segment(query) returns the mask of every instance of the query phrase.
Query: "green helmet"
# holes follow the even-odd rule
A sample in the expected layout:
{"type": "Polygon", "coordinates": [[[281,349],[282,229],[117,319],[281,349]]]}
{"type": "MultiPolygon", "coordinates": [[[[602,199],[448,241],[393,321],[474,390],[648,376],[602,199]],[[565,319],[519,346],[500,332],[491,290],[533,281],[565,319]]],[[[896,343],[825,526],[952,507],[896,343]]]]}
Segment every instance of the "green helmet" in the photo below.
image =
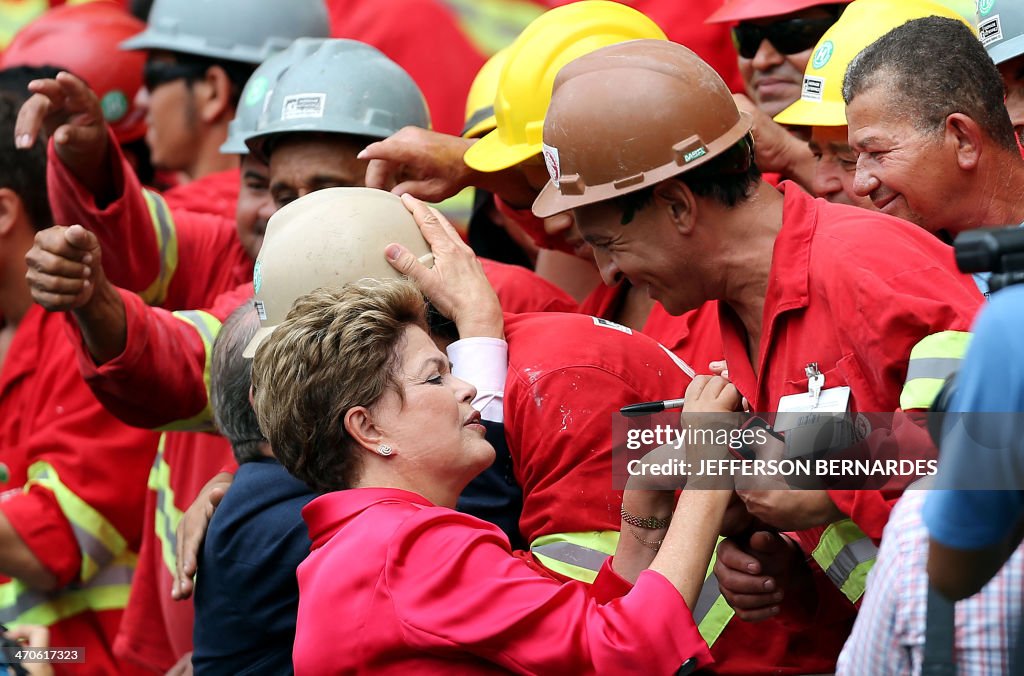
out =
{"type": "Polygon", "coordinates": [[[993,61],[998,65],[1024,53],[1024,4],[1019,0],[978,0],[979,36],[993,61]]]}
{"type": "Polygon", "coordinates": [[[163,50],[253,64],[259,64],[275,53],[284,49],[295,39],[301,37],[327,38],[329,33],[328,15],[323,0],[259,0],[258,4],[250,0],[154,0],[145,31],[121,43],[122,50],[163,50]]]}
{"type": "Polygon", "coordinates": [[[248,136],[256,132],[259,119],[279,78],[288,67],[315,52],[326,41],[321,38],[309,38],[303,37],[296,40],[285,50],[268,58],[252,74],[242,91],[234,118],[229,125],[227,139],[220,148],[220,153],[243,155],[250,152],[244,141],[248,136]]]}
{"type": "Polygon", "coordinates": [[[375,48],[357,41],[344,39],[332,39],[326,41],[311,55],[289,67],[278,80],[257,126],[257,131],[245,140],[250,150],[265,157],[264,146],[268,138],[282,134],[300,132],[338,133],[380,139],[386,138],[405,126],[430,127],[430,117],[424,97],[411,77],[399,66],[375,48]]]}

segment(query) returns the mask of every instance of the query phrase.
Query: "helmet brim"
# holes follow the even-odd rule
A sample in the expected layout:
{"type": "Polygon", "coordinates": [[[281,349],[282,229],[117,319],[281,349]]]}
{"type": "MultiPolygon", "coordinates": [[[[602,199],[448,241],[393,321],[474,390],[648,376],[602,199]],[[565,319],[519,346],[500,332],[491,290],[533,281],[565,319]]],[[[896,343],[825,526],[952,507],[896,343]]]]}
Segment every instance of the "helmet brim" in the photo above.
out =
{"type": "Polygon", "coordinates": [[[674,162],[654,168],[643,173],[643,179],[626,187],[616,187],[614,182],[588,186],[580,195],[563,195],[554,182],[549,180],[539,194],[532,207],[533,214],[540,218],[546,218],[576,208],[605,201],[649,187],[669,178],[686,173],[710,161],[741,140],[752,129],[752,118],[748,113],[740,112],[738,121],[724,134],[707,145],[708,153],[702,157],[687,164],[681,165],[674,162]]]}
{"type": "Polygon", "coordinates": [[[780,124],[789,125],[816,126],[846,126],[845,104],[841,102],[825,101],[816,102],[799,99],[774,117],[774,121],[780,124]]]}
{"type": "Polygon", "coordinates": [[[500,171],[514,166],[541,153],[541,144],[524,144],[508,145],[500,138],[499,129],[495,129],[483,137],[469,148],[463,158],[466,165],[475,170],[488,173],[500,171]]]}

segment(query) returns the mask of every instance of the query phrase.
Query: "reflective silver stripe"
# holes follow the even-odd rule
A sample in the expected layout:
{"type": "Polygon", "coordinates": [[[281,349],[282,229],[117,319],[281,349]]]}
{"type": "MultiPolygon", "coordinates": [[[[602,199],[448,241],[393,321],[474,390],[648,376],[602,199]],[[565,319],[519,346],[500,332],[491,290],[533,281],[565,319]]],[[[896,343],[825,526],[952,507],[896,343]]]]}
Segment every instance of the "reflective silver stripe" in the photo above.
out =
{"type": "Polygon", "coordinates": [[[171,521],[171,515],[167,509],[167,505],[169,498],[167,490],[165,486],[161,485],[157,487],[156,523],[155,527],[158,534],[162,534],[173,552],[176,548],[176,530],[171,521]]]}
{"type": "Polygon", "coordinates": [[[203,319],[203,315],[212,316],[200,311],[189,310],[191,311],[177,311],[172,314],[185,320],[196,328],[202,336],[205,343],[212,348],[216,338],[216,333],[212,332],[203,319]]]}
{"type": "Polygon", "coordinates": [[[920,378],[926,378],[945,379],[957,371],[962,364],[962,360],[957,358],[912,358],[908,363],[908,372],[906,378],[907,382],[920,378]]]}
{"type": "Polygon", "coordinates": [[[596,572],[600,570],[609,555],[603,552],[567,542],[555,542],[531,547],[531,552],[538,554],[563,563],[596,572]]]}
{"type": "MultiPolygon", "coordinates": [[[[68,521],[80,550],[83,554],[89,556],[95,562],[96,566],[101,568],[112,562],[119,553],[112,550],[103,542],[69,517],[68,521]]],[[[59,477],[54,477],[54,473],[48,468],[39,472],[33,480],[44,485],[47,480],[59,481],[59,477]]]]}
{"type": "Polygon", "coordinates": [[[104,567],[114,560],[117,555],[107,547],[93,535],[76,524],[72,522],[71,525],[73,533],[81,551],[91,557],[98,567],[104,567]]]}
{"type": "Polygon", "coordinates": [[[720,589],[716,575],[712,572],[707,577],[702,587],[697,601],[694,607],[693,614],[694,623],[699,625],[710,611],[720,595],[720,589]]]}
{"type": "Polygon", "coordinates": [[[143,189],[151,199],[157,219],[157,227],[159,228],[160,246],[159,252],[160,264],[159,276],[160,288],[166,290],[171,272],[168,260],[168,249],[171,243],[171,239],[174,235],[173,229],[168,212],[168,208],[162,197],[152,191],[143,189]]]}
{"type": "Polygon", "coordinates": [[[845,584],[857,566],[861,564],[876,558],[879,550],[869,538],[866,537],[846,544],[836,556],[833,562],[825,572],[837,587],[841,589],[845,584]]]}
{"type": "MultiPolygon", "coordinates": [[[[20,616],[42,605],[50,603],[59,603],[62,595],[69,592],[84,591],[101,587],[116,585],[131,585],[133,566],[118,565],[108,567],[95,576],[90,582],[84,585],[71,585],[66,588],[47,593],[34,590],[26,587],[17,594],[17,599],[13,604],[0,608],[0,623],[7,624],[13,623],[20,616]]],[[[6,584],[23,584],[15,580],[6,584]]]]}

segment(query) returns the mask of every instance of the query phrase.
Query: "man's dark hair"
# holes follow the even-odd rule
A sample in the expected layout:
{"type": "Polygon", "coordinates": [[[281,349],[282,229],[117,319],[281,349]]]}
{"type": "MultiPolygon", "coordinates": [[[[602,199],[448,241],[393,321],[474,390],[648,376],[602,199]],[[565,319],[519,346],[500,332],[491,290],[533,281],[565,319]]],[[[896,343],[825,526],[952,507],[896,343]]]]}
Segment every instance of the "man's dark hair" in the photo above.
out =
{"type": "Polygon", "coordinates": [[[950,113],[962,113],[975,121],[989,137],[1008,150],[1017,149],[1013,127],[1004,104],[1005,90],[999,71],[974,33],[962,21],[934,16],[910,21],[884,35],[855,57],[847,70],[843,87],[843,98],[848,105],[861,93],[876,86],[882,86],[889,95],[892,108],[910,115],[916,128],[924,132],[940,131],[950,113]]]}
{"type": "Polygon", "coordinates": [[[210,397],[218,430],[230,441],[236,461],[240,464],[262,457],[262,446],[266,441],[259,427],[257,419],[249,400],[249,393],[252,382],[252,360],[242,357],[243,350],[260,326],[259,318],[252,302],[246,302],[232,313],[224,323],[215,342],[211,359],[210,397]]]}
{"type": "Polygon", "coordinates": [[[213,66],[217,66],[223,69],[232,85],[231,94],[231,102],[233,106],[237,106],[244,86],[258,65],[224,59],[213,58],[178,52],[174,52],[175,63],[186,68],[191,72],[185,78],[190,84],[204,79],[207,71],[213,66]]]}
{"type": "Polygon", "coordinates": [[[54,68],[42,68],[17,67],[0,71],[0,188],[10,189],[19,196],[33,228],[37,231],[50,227],[53,223],[46,185],[46,139],[41,137],[30,149],[16,149],[14,144],[15,124],[20,107],[28,97],[27,84],[34,79],[51,77],[55,75],[54,68]]]}
{"type": "MultiPolygon", "coordinates": [[[[752,135],[748,133],[744,138],[719,155],[690,171],[674,177],[686,185],[696,196],[710,198],[726,206],[733,207],[749,198],[753,193],[761,178],[761,173],[754,161],[754,148],[752,135]]],[[[656,184],[615,198],[614,203],[622,212],[621,225],[629,224],[637,213],[652,202],[656,184]]]]}

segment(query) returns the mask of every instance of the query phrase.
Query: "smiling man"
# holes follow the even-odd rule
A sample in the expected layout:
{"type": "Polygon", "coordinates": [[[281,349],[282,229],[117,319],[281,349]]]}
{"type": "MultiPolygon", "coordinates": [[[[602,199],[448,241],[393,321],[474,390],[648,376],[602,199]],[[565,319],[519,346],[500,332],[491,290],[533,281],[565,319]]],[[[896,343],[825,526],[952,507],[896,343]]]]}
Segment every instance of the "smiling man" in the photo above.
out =
{"type": "Polygon", "coordinates": [[[1001,76],[982,44],[962,22],[951,19],[932,17],[911,21],[884,35],[861,53],[850,65],[843,88],[851,147],[858,153],[854,192],[870,198],[875,207],[888,214],[904,218],[947,240],[968,229],[1021,223],[1024,219],[1024,165],[1004,99],[1005,89],[1001,76]]]}
{"type": "MultiPolygon", "coordinates": [[[[606,284],[625,278],[661,302],[670,313],[680,314],[715,299],[730,378],[756,411],[811,410],[794,396],[812,391],[811,375],[818,373],[849,414],[927,408],[936,392],[922,393],[908,375],[912,349],[930,350],[929,356],[958,360],[970,321],[982,300],[972,281],[954,270],[950,250],[936,239],[889,216],[814,199],[789,182],[776,189],[764,182],[752,160],[749,117],[739,112],[724,83],[689,50],[673,43],[640,40],[601,49],[569,64],[557,76],[543,134],[552,179],[533,206],[539,218],[572,209],[580,233],[591,245],[606,284]]],[[[795,561],[799,550],[835,574],[822,552],[843,550],[858,563],[851,571],[831,578],[849,602],[858,601],[871,560],[869,539],[879,541],[891,507],[891,498],[876,491],[770,491],[771,497],[742,495],[750,513],[795,538],[767,534],[795,561]]]]}

